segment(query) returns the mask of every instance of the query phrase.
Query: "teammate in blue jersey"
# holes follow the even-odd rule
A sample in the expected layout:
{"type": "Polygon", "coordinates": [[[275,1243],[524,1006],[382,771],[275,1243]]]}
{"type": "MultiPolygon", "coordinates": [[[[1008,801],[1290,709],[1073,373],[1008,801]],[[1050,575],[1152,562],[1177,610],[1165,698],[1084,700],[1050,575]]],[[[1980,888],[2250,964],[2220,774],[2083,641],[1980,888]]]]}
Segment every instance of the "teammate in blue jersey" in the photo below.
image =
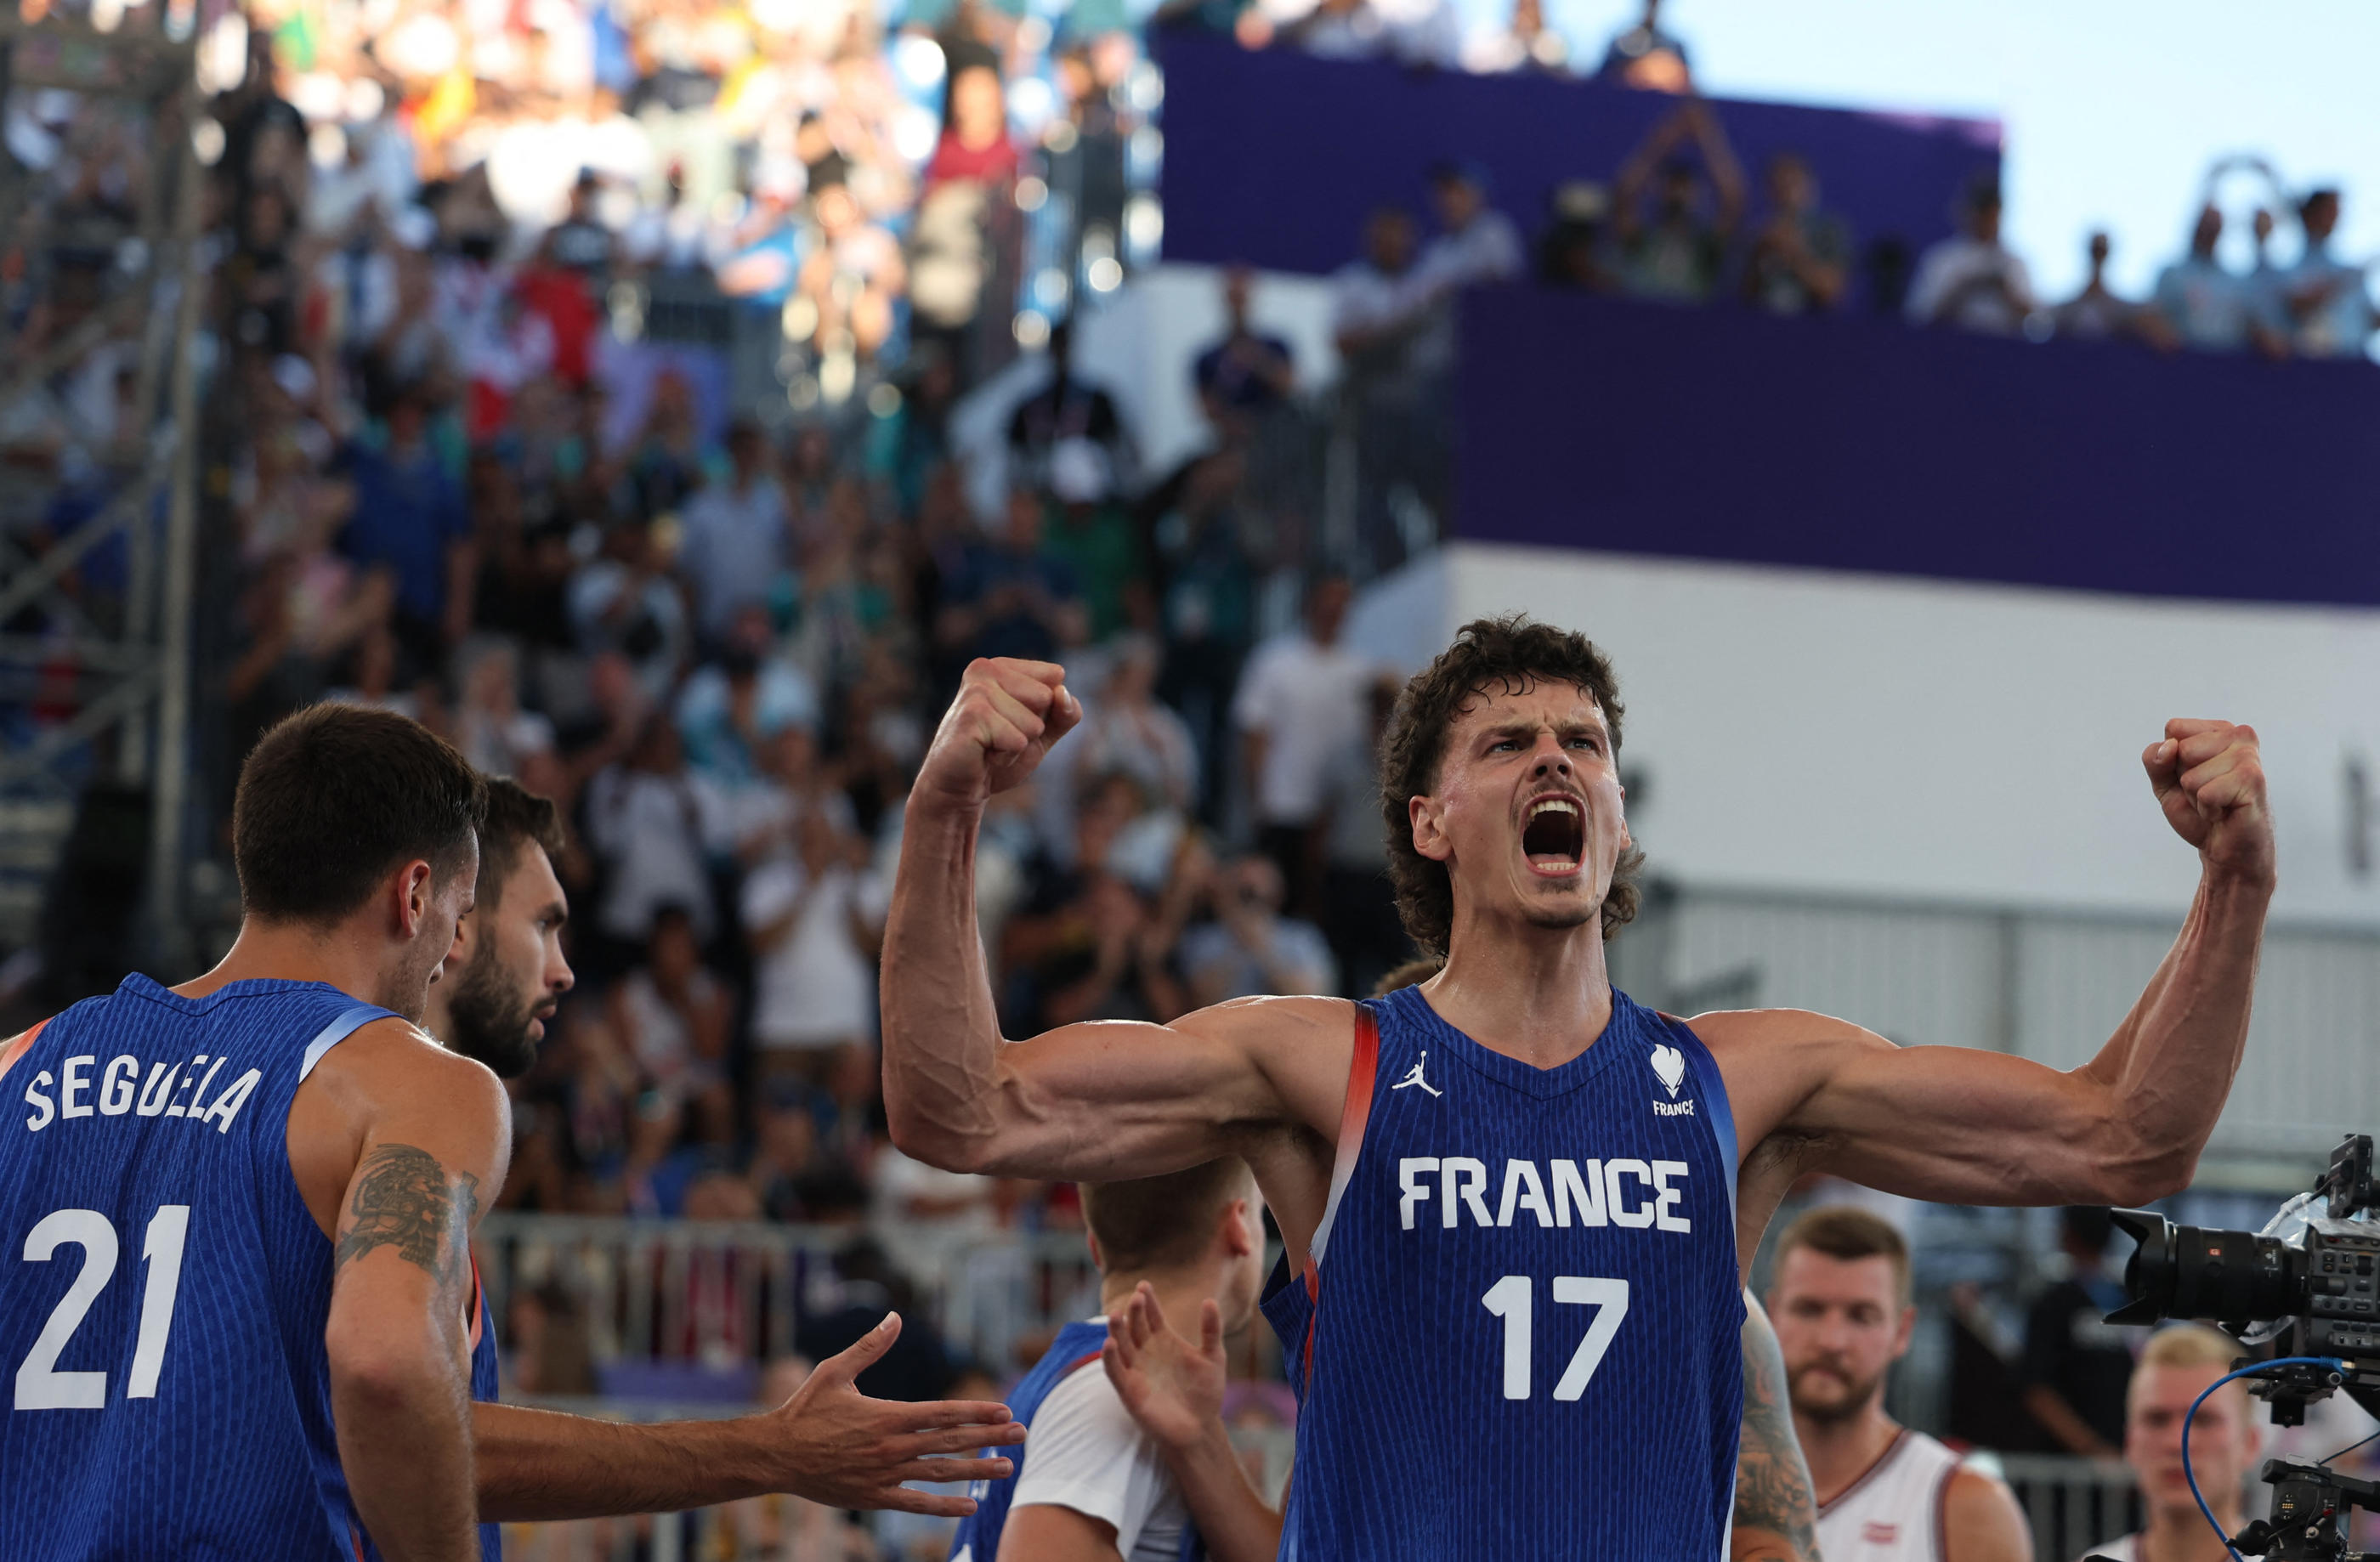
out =
{"type": "Polygon", "coordinates": [[[1260,1198],[1245,1162],[1227,1157],[1162,1177],[1082,1186],[1085,1218],[1101,1280],[1101,1315],[1067,1324],[1011,1396],[1031,1435],[1014,1483],[977,1488],[982,1506],[956,1531],[951,1562],[1198,1562],[1210,1555],[1231,1562],[1240,1554],[1210,1551],[1191,1517],[1172,1451],[1138,1424],[1100,1362],[1115,1321],[1137,1299],[1169,1298],[1184,1314],[1204,1306],[1217,1334],[1245,1328],[1255,1317],[1266,1245],[1260,1198]]]}
{"type": "MultiPolygon", "coordinates": [[[[454,749],[404,718],[349,707],[318,707],[269,733],[244,765],[233,820],[244,921],[231,953],[208,975],[170,990],[139,975],[0,1047],[12,1115],[0,1122],[0,1357],[12,1393],[0,1425],[0,1559],[189,1556],[494,1558],[499,1546],[476,1493],[471,1397],[494,1391],[493,1343],[468,1249],[472,1220],[503,1179],[510,1130],[503,1088],[482,1065],[441,1047],[414,1025],[473,899],[485,789],[454,749]]],[[[527,1475],[584,1478],[584,1465],[515,1457],[527,1475]]],[[[570,1448],[570,1440],[536,1428],[521,1433],[532,1455],[570,1448]]],[[[999,1425],[971,1442],[1014,1441],[999,1425]]]]}
{"type": "MultiPolygon", "coordinates": [[[[2201,860],[2201,886],[2177,942],[2132,1011],[2091,1062],[2068,1073],[2003,1053],[1896,1045],[1851,1023],[1792,1010],[1666,1017],[1612,989],[1603,944],[1635,911],[1637,866],[1616,768],[1622,709],[1610,663],[1580,636],[1511,618],[1475,623],[1404,689],[1383,745],[1383,808],[1401,912],[1418,945],[1447,957],[1439,975],[1372,1004],[1304,996],[1237,1000],[1160,1026],[1087,1022],[1003,1044],[973,923],[974,837],[988,796],[1024,780],[1080,717],[1057,666],[996,660],[971,664],[911,791],[882,974],[886,1102],[896,1144],[924,1161],[965,1170],[1099,1181],[1154,1174],[1233,1152],[1251,1161],[1298,1277],[1269,1304],[1304,1399],[1283,1556],[1718,1556],[1737,1469],[1742,1272],[1785,1190],[1814,1169],[1921,1198],[1972,1204],[2140,1203],[2186,1185],[2240,1058],[2275,857],[2254,732],[2219,720],[2173,720],[2142,756],[2160,809],[2201,860]],[[1417,1424],[1439,1457],[1412,1458],[1417,1424]]],[[[1745,785],[1828,785],[1819,745],[1808,756],[1747,757],[1745,785]]],[[[1979,733],[1976,762],[2004,767],[2014,807],[2031,785],[2022,733],[1979,733]]]]}
{"type": "MultiPolygon", "coordinates": [[[[898,1403],[863,1397],[852,1382],[898,1338],[899,1319],[892,1318],[820,1365],[783,1404],[765,1413],[732,1419],[625,1424],[493,1402],[492,1371],[484,1388],[474,1373],[472,1427],[479,1509],[481,1519],[528,1520],[674,1511],[784,1491],[835,1508],[889,1508],[960,1517],[976,1508],[973,1499],[916,1490],[901,1483],[1004,1482],[1012,1468],[996,1451],[1025,1435],[1003,1405],[969,1402],[898,1403]]],[[[545,1025],[574,982],[560,938],[570,908],[552,861],[565,843],[554,805],[507,779],[490,778],[475,902],[429,996],[425,1023],[432,1037],[508,1079],[531,1068],[545,1025]]]]}

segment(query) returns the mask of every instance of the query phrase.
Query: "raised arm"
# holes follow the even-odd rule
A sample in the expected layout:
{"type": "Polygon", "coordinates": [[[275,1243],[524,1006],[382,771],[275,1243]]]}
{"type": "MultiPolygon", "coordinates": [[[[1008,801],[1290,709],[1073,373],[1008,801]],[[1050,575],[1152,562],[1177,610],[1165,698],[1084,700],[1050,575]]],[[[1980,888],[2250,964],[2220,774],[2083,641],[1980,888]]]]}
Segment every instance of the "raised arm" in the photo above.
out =
{"type": "Polygon", "coordinates": [[[2265,916],[2275,882],[2273,841],[2258,743],[2252,729],[2220,721],[2174,720],[2143,759],[2168,822],[2202,854],[2203,877],[2179,938],[2131,1010],[2092,1062],[2068,1073],[2005,1054],[1944,1047],[1900,1047],[1846,1022],[1787,1012],[1709,1016],[1694,1023],[1744,1084],[1753,1125],[1792,1148],[1779,1173],[1822,1168],[1876,1188],[1941,1202],[2008,1205],[2145,1202],[2185,1188],[2218,1117],[2243,1052],[2265,916]]]}
{"type": "Polygon", "coordinates": [[[893,1142],[908,1155],[945,1168],[1049,1179],[1108,1181],[1179,1170],[1235,1148],[1241,1132],[1300,1120],[1334,1133],[1354,1040],[1351,1008],[1335,999],[1249,999],[1196,1012],[1167,1025],[1087,1021],[1013,1044],[1002,1039],[975,919],[974,865],[981,810],[991,793],[1021,782],[1080,716],[1057,665],[979,659],[966,670],[959,695],[939,728],[907,803],[902,850],[886,929],[880,984],[885,1104],[893,1142]]]}
{"type": "Polygon", "coordinates": [[[887,1509],[959,1517],[974,1510],[973,1499],[907,1489],[904,1481],[953,1482],[1008,1478],[1012,1463],[989,1450],[1022,1442],[1026,1432],[1001,1404],[974,1402],[897,1403],[863,1397],[853,1380],[899,1337],[901,1319],[890,1314],[873,1331],[817,1368],[783,1406],[740,1418],[636,1425],[484,1401],[473,1406],[479,1519],[526,1521],[676,1511],[784,1491],[835,1508],[887,1509]]]}
{"type": "Polygon", "coordinates": [[[1232,1446],[1221,1412],[1228,1380],[1221,1316],[1218,1302],[1209,1297],[1201,1305],[1198,1341],[1194,1344],[1170,1327],[1154,1290],[1144,1282],[1125,1308],[1110,1317],[1110,1338],[1103,1349],[1103,1367],[1134,1421],[1156,1442],[1181,1491],[1209,1556],[1217,1562],[1271,1562],[1280,1550],[1283,1516],[1263,1499],[1232,1446]]]}

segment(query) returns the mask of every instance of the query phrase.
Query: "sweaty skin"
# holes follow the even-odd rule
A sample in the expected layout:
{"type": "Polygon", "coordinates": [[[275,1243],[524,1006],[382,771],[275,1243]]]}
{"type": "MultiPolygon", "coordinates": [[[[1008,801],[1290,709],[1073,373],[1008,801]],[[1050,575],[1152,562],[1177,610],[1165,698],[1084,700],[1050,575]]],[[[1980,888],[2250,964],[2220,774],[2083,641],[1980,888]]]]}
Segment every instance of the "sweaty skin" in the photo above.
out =
{"type": "MultiPolygon", "coordinates": [[[[1690,1022],[1721,1068],[1740,1136],[1738,1255],[1746,1273],[1763,1229],[1791,1182],[1815,1170],[1925,1200],[1985,1205],[2140,1204],[2186,1186],[2240,1063],[2275,857],[2255,733],[2222,720],[2176,720],[2142,756],[2158,806],[2202,862],[2202,879],[2179,938],[2135,1005],[2092,1061],[2069,1073],[2004,1053],[1896,1044],[1846,1021],[1791,1009],[1706,1014],[1690,1022]]],[[[1233,1153],[1249,1160],[1297,1265],[1324,1210],[1354,1040],[1354,1005],[1335,998],[1235,999],[1161,1025],[1087,1021],[1010,1043],[1001,1038],[974,919],[976,829],[988,797],[1025,780],[1081,715],[1054,664],[978,660],[939,729],[910,797],[881,976],[885,1098],[894,1142],[907,1154],[948,1168],[1046,1179],[1111,1180],[1160,1174],[1233,1153]]],[[[1450,866],[1454,905],[1447,966],[1421,989],[1439,1016],[1482,1044],[1539,1068],[1557,1067],[1592,1045],[1612,1012],[1598,911],[1628,838],[1614,758],[1600,710],[1579,688],[1537,683],[1523,692],[1475,696],[1456,718],[1433,793],[1409,800],[1415,849],[1450,866]],[[1547,872],[1520,849],[1528,805],[1550,795],[1582,809],[1585,847],[1571,872],[1547,872]]]]}

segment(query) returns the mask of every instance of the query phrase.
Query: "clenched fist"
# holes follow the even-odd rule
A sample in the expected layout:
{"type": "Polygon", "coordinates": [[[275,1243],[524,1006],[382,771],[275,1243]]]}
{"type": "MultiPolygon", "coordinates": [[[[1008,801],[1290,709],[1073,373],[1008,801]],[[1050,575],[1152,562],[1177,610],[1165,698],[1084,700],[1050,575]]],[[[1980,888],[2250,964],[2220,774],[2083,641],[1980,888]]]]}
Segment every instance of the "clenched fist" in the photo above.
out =
{"type": "Polygon", "coordinates": [[[2142,758],[2165,815],[2176,832],[2200,851],[2207,869],[2269,884],[2275,874],[2274,837],[2257,736],[2252,727],[2214,720],[2175,719],[2167,722],[2165,738],[2146,748],[2142,758]]]}
{"type": "Polygon", "coordinates": [[[917,791],[934,800],[959,806],[978,806],[993,794],[1020,783],[1031,774],[1050,747],[1080,720],[1081,708],[1063,685],[1063,669],[1052,663],[1010,659],[978,659],[965,669],[958,695],[938,728],[916,781],[917,791]]]}

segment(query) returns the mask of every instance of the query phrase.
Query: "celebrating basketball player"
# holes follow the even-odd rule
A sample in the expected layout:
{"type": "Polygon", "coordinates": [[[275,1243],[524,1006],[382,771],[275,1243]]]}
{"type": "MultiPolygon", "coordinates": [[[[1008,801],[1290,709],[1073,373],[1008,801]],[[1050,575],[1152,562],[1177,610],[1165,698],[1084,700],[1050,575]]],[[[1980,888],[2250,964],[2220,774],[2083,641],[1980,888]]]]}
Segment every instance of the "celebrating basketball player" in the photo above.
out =
{"type": "MultiPolygon", "coordinates": [[[[1896,1046],[1850,1023],[1788,1010],[1666,1018],[1610,987],[1602,946],[1636,908],[1633,853],[1615,766],[1622,713],[1610,664],[1581,636],[1514,620],[1475,623],[1405,690],[1385,739],[1384,811],[1406,928],[1448,963],[1439,976],[1370,1004],[1302,996],[1234,1001],[1161,1025],[1086,1022],[1003,1045],[974,925],[974,838],[987,797],[1025,779],[1080,715],[1055,665],[978,660],[937,733],[910,797],[882,978],[886,1101],[896,1143],[920,1159],[959,1169],[1094,1181],[1147,1176],[1235,1153],[1252,1163],[1301,1277],[1265,1302],[1307,1380],[1282,1555],[1717,1556],[1724,1542],[1738,1436],[1742,1268],[1786,1188],[1813,1169],[1922,1198],[1974,1204],[2136,1203],[2185,1185],[2239,1066],[2275,857],[2254,733],[2223,721],[2174,720],[2143,756],[2159,807],[2202,860],[2201,884],[2177,944],[2097,1058],[2069,1074],[2001,1053],[1896,1046]],[[1440,1458],[1409,1458],[1416,1424],[1443,1439],[1440,1458]]],[[[1974,763],[2004,765],[2015,807],[2030,785],[2021,734],[1979,733],[1974,763]]],[[[1825,785],[1810,756],[1745,757],[1752,785],[1825,785]]]]}
{"type": "MultiPolygon", "coordinates": [[[[414,722],[384,712],[327,705],[294,716],[261,740],[243,768],[233,816],[244,919],[233,949],[209,975],[170,990],[139,975],[0,1047],[0,1073],[23,1105],[0,1122],[0,1357],[14,1393],[0,1424],[0,1559],[214,1556],[493,1562],[499,1537],[477,1489],[471,1397],[494,1390],[494,1342],[468,1249],[472,1224],[504,1174],[510,1132],[503,1087],[481,1064],[440,1047],[415,1027],[475,892],[486,790],[457,753],[414,722]]],[[[551,1517],[624,1440],[568,1437],[568,1420],[504,1411],[515,1510],[551,1517]]],[[[703,1459],[764,1481],[808,1442],[783,1425],[777,1438],[638,1443],[640,1491],[703,1459]]],[[[882,1502],[896,1480],[980,1461],[886,1461],[890,1451],[930,1452],[882,1411],[844,1421],[873,1432],[872,1447],[829,1460],[882,1502]]],[[[778,1416],[864,1405],[848,1378],[892,1332],[892,1328],[825,1366],[778,1416]]],[[[1013,1443],[1004,1408],[986,1406],[940,1442],[1013,1443]]]]}

